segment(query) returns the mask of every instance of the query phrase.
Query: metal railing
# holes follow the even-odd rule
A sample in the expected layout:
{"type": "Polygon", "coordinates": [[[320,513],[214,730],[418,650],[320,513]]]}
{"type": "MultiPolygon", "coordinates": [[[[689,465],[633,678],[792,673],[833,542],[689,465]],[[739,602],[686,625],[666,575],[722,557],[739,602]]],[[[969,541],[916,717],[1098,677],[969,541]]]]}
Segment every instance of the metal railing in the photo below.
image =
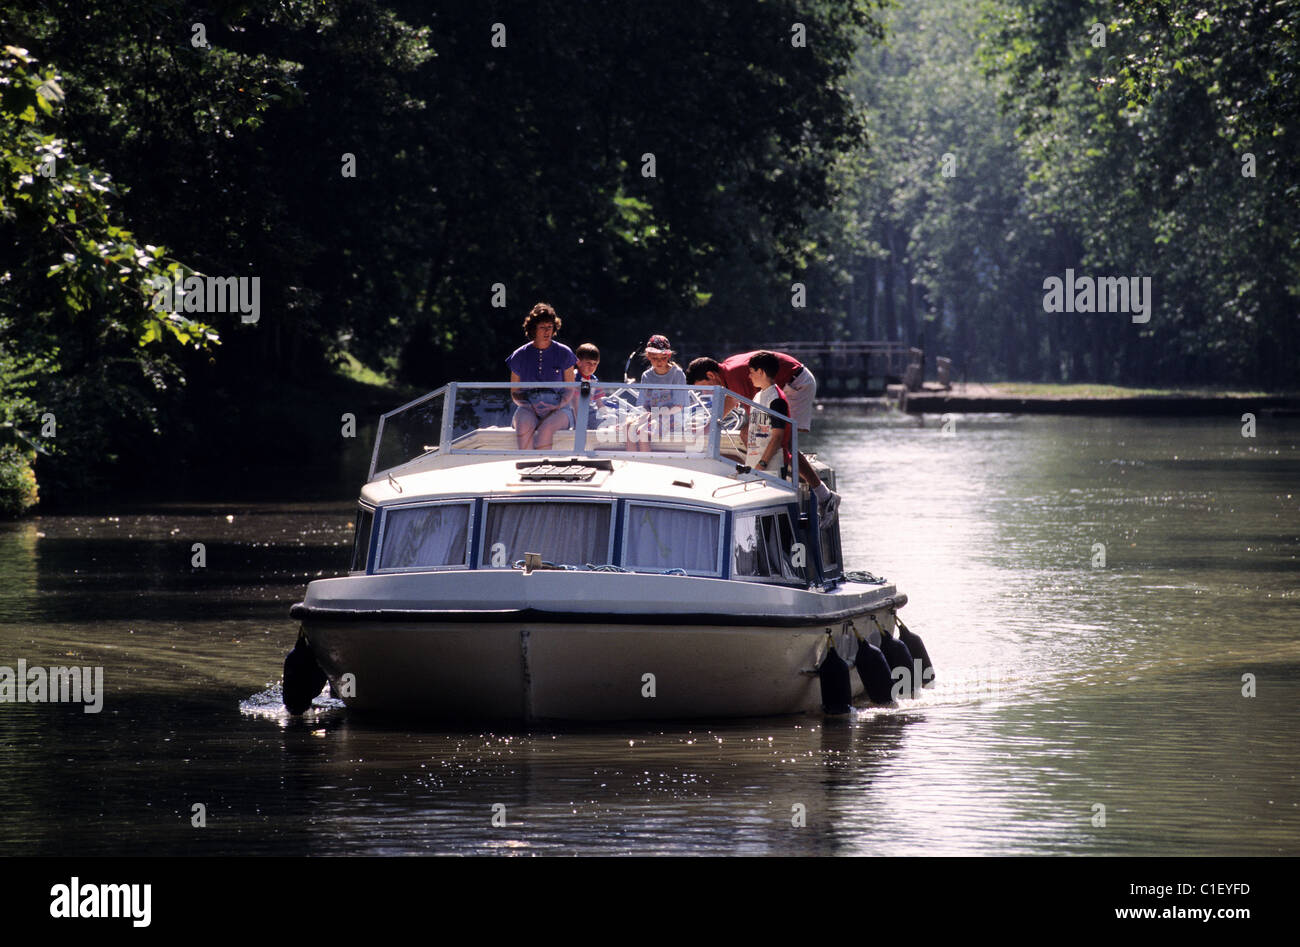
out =
{"type": "MultiPolygon", "coordinates": [[[[381,416],[367,480],[389,476],[431,454],[476,454],[532,457],[565,455],[659,458],[665,457],[727,460],[724,450],[745,454],[748,445],[723,430],[724,408],[729,398],[750,411],[760,411],[787,424],[792,434],[791,458],[798,458],[797,425],[787,416],[721,387],[587,382],[524,383],[502,382],[446,385],[381,416]],[[563,426],[551,432],[551,448],[523,447],[518,414],[531,414],[523,426],[559,410],[568,412],[563,426]]],[[[797,462],[791,462],[788,479],[763,471],[752,471],[757,476],[789,481],[797,489],[797,462]]]]}

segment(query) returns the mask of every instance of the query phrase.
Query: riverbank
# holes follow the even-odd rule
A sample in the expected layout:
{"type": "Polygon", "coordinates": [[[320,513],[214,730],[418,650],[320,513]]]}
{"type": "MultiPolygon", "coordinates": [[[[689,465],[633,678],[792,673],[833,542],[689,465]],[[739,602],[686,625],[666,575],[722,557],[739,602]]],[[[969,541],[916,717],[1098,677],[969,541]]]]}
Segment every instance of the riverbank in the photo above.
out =
{"type": "Polygon", "coordinates": [[[1264,414],[1269,415],[1300,415],[1300,395],[1257,391],[1209,389],[1163,389],[1129,388],[1105,385],[1063,385],[1007,382],[957,384],[947,391],[931,385],[918,392],[901,392],[900,409],[913,414],[942,413],[1022,413],[1103,416],[1167,416],[1264,414]]]}
{"type": "Polygon", "coordinates": [[[28,514],[87,513],[146,507],[162,502],[185,502],[196,496],[255,501],[352,497],[369,466],[378,416],[424,393],[399,385],[347,355],[334,371],[300,381],[276,378],[249,381],[256,393],[240,395],[257,408],[237,409],[231,393],[182,391],[165,433],[143,445],[124,442],[111,443],[114,461],[85,467],[86,451],[58,451],[33,458],[0,445],[0,522],[28,514]]]}

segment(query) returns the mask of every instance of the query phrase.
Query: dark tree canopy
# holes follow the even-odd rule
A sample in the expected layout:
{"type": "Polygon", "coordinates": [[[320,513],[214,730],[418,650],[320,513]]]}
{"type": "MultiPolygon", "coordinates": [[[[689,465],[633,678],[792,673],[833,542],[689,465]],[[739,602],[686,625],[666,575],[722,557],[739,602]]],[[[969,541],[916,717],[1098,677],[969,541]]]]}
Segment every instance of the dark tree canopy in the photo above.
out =
{"type": "Polygon", "coordinates": [[[562,313],[566,342],[595,341],[615,374],[629,348],[655,331],[708,348],[727,340],[895,339],[953,356],[966,377],[1155,384],[1293,386],[1300,271],[1300,174],[1297,170],[1297,5],[1260,0],[1212,0],[1199,4],[1054,0],[770,0],[763,2],[292,0],[0,3],[0,155],[7,174],[0,200],[0,471],[28,503],[33,456],[46,498],[78,498],[145,475],[221,477],[277,463],[296,468],[337,459],[339,409],[370,415],[387,398],[361,379],[425,390],[453,379],[500,380],[529,306],[544,298],[562,313]],[[1066,271],[1152,277],[1156,307],[1145,325],[1111,313],[1046,313],[1043,280],[1066,271]],[[252,325],[230,312],[155,313],[149,282],[195,276],[258,278],[261,317],[252,325]],[[793,282],[806,287],[807,307],[791,306],[793,282]],[[39,433],[45,414],[58,418],[57,438],[39,433]]]}

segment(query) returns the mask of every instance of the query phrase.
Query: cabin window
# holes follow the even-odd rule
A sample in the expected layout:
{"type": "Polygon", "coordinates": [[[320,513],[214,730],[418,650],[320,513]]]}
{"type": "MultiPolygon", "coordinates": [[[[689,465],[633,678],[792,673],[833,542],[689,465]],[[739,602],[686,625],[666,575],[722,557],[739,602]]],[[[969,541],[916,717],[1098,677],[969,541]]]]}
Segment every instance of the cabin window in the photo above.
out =
{"type": "Polygon", "coordinates": [[[753,514],[736,514],[733,550],[733,577],[764,579],[803,584],[807,582],[805,565],[796,565],[796,561],[806,562],[807,552],[796,547],[797,541],[788,515],[784,510],[753,514]]]}
{"type": "Polygon", "coordinates": [[[605,501],[595,502],[552,501],[542,502],[498,502],[488,504],[480,566],[510,568],[528,552],[540,553],[543,562],[580,567],[588,564],[603,565],[611,562],[611,504],[605,501]]]}
{"type": "Polygon", "coordinates": [[[359,507],[356,519],[354,534],[354,545],[350,572],[365,572],[369,550],[371,532],[374,515],[373,511],[364,507],[359,507]]]}
{"type": "Polygon", "coordinates": [[[383,522],[379,568],[384,571],[425,569],[463,566],[467,563],[470,513],[470,503],[458,503],[392,508],[386,509],[383,522]]]}
{"type": "Polygon", "coordinates": [[[820,531],[822,566],[826,576],[831,577],[839,574],[842,570],[841,557],[841,543],[838,519],[833,525],[820,531]]]}
{"type": "Polygon", "coordinates": [[[715,576],[720,574],[720,550],[721,514],[702,510],[667,506],[630,503],[628,509],[624,567],[640,571],[662,571],[680,569],[690,574],[715,576]]]}

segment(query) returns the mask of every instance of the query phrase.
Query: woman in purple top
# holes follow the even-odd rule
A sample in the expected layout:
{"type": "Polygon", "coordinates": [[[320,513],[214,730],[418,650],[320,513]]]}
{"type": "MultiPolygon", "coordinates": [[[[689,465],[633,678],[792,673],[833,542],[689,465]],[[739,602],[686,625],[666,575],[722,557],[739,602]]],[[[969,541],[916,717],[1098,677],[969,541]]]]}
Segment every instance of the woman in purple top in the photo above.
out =
{"type": "MultiPolygon", "coordinates": [[[[525,332],[533,341],[519,348],[507,359],[512,383],[574,381],[577,357],[569,347],[553,340],[561,325],[561,320],[549,304],[539,302],[531,310],[523,325],[525,332]]],[[[577,389],[568,390],[515,388],[511,390],[512,399],[518,407],[512,421],[519,449],[550,450],[555,431],[572,427],[574,423],[572,406],[577,389]]]]}

